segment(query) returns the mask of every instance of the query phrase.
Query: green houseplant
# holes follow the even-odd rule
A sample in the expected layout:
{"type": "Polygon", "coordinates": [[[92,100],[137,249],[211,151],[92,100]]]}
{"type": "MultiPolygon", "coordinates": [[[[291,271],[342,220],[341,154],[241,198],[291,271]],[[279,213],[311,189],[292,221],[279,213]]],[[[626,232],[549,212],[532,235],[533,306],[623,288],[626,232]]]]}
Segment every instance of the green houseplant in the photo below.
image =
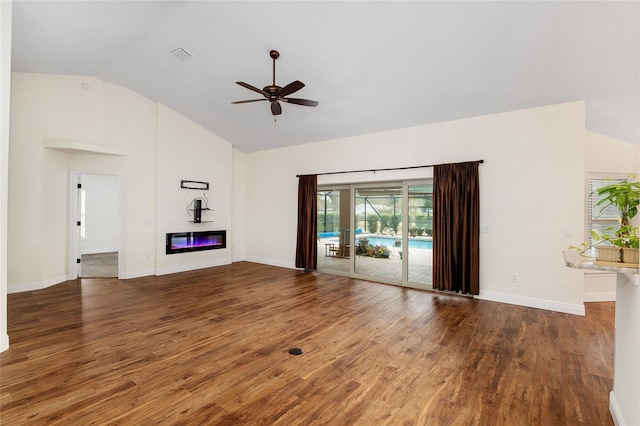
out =
{"type": "Polygon", "coordinates": [[[632,220],[636,217],[640,203],[640,183],[633,174],[621,181],[616,181],[599,188],[593,192],[601,198],[594,206],[599,206],[601,211],[612,207],[617,210],[619,225],[617,229],[613,227],[605,228],[603,235],[596,231],[591,231],[591,243],[585,241],[580,248],[576,247],[582,254],[595,246],[598,253],[597,259],[616,263],[622,251],[621,262],[638,264],[638,228],[632,225],[632,220]],[[606,250],[610,253],[605,259],[601,256],[606,250]]]}
{"type": "Polygon", "coordinates": [[[625,226],[629,225],[632,219],[637,215],[640,202],[640,182],[635,181],[635,175],[630,175],[629,177],[619,182],[615,182],[597,189],[598,196],[602,197],[596,204],[596,206],[601,206],[601,211],[610,206],[614,206],[619,211],[621,226],[625,226]]]}
{"type": "Polygon", "coordinates": [[[570,246],[570,249],[575,249],[579,251],[579,254],[586,256],[591,249],[595,247],[597,251],[597,260],[609,262],[618,262],[620,259],[620,248],[614,244],[613,228],[609,227],[604,230],[605,232],[601,234],[600,232],[593,230],[590,231],[590,240],[588,239],[583,242],[580,247],[574,246],[570,246]]]}
{"type": "Polygon", "coordinates": [[[638,264],[638,228],[632,225],[632,220],[636,217],[640,203],[640,182],[637,183],[635,175],[631,175],[619,182],[614,182],[601,188],[597,189],[598,196],[603,197],[595,204],[603,209],[613,206],[618,210],[620,226],[615,232],[615,236],[612,240],[613,245],[621,248],[622,252],[621,262],[626,263],[638,264]]]}
{"type": "Polygon", "coordinates": [[[615,244],[621,248],[621,262],[628,264],[639,264],[640,252],[639,250],[640,240],[638,236],[638,228],[627,225],[623,225],[618,229],[614,245],[615,244]]]}

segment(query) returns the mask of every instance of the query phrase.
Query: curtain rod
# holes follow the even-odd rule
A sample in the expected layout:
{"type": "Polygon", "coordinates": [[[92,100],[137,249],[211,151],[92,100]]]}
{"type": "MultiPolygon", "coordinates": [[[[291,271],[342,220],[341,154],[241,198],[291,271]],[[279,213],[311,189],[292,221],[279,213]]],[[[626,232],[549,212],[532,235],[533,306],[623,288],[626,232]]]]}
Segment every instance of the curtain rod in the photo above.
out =
{"type": "MultiPolygon", "coordinates": [[[[476,162],[480,164],[484,163],[483,159],[475,161],[471,161],[456,163],[447,163],[427,165],[417,166],[400,167],[394,168],[372,169],[346,171],[328,172],[314,174],[317,176],[324,175],[344,174],[349,173],[374,172],[383,171],[405,170],[412,169],[433,167],[441,165],[454,164],[471,163],[476,162]]],[[[300,177],[302,175],[296,175],[296,177],[300,177]]]]}

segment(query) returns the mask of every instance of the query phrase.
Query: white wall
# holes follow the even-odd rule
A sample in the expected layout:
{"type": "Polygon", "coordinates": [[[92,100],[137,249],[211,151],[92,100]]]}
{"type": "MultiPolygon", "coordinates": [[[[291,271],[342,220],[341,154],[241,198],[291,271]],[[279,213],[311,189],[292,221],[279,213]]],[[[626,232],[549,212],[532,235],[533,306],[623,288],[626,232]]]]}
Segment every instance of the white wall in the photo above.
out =
{"type": "Polygon", "coordinates": [[[638,275],[632,276],[628,274],[617,274],[617,297],[615,315],[615,347],[614,372],[614,382],[610,397],[610,411],[616,425],[640,425],[640,371],[640,313],[640,279],[638,275]]]}
{"type": "MultiPolygon", "coordinates": [[[[98,130],[97,139],[86,141],[124,150],[126,155],[122,156],[83,154],[68,155],[70,171],[80,173],[116,173],[119,178],[120,207],[119,220],[120,224],[119,247],[120,278],[130,278],[154,274],[155,270],[155,192],[157,121],[157,105],[132,91],[122,87],[83,77],[75,77],[77,83],[82,91],[94,96],[99,110],[99,117],[96,123],[98,130]]],[[[40,78],[51,78],[50,85],[57,85],[59,76],[48,76],[40,75],[40,78]]]]}
{"type": "MultiPolygon", "coordinates": [[[[616,325],[614,371],[614,387],[610,397],[610,410],[617,425],[631,425],[640,424],[640,407],[638,403],[640,399],[640,326],[640,277],[636,275],[632,277],[625,275],[619,274],[617,278],[616,325]]],[[[634,157],[633,152],[635,147],[635,173],[640,176],[640,146],[628,147],[626,152],[632,162],[634,157]]]]}
{"type": "Polygon", "coordinates": [[[158,115],[158,105],[130,90],[119,86],[102,83],[104,90],[101,101],[102,113],[101,132],[104,144],[126,149],[126,156],[115,159],[102,159],[104,168],[106,161],[120,163],[121,204],[120,271],[120,278],[131,278],[154,274],[156,265],[154,256],[156,236],[156,201],[155,192],[157,167],[156,163],[158,115]]]}
{"type": "Polygon", "coordinates": [[[15,73],[12,80],[9,209],[9,227],[8,242],[12,248],[8,255],[8,292],[38,289],[64,281],[70,276],[70,173],[117,173],[120,179],[120,277],[124,279],[230,262],[230,249],[174,255],[170,259],[164,255],[164,236],[168,229],[182,231],[189,225],[185,216],[186,191],[179,188],[179,179],[211,180],[210,198],[215,212],[216,226],[231,232],[232,147],[229,143],[201,128],[178,114],[127,89],[87,77],[15,73]],[[126,153],[122,156],[70,153],[44,148],[43,141],[47,139],[72,140],[118,148],[126,153]],[[41,244],[30,244],[37,239],[41,244]]]}
{"type": "Polygon", "coordinates": [[[84,174],[80,177],[85,195],[85,237],[81,241],[81,254],[87,254],[102,253],[118,251],[120,226],[119,215],[120,215],[119,196],[120,188],[118,175],[110,174],[84,174]]]}
{"type": "MultiPolygon", "coordinates": [[[[628,143],[599,134],[587,130],[586,135],[586,173],[592,173],[611,174],[616,173],[627,174],[636,173],[638,159],[640,155],[640,146],[628,143]]],[[[616,273],[588,271],[584,273],[584,302],[614,301],[616,293],[616,273]]]]}
{"type": "Polygon", "coordinates": [[[7,270],[8,260],[7,256],[8,214],[8,166],[9,156],[8,152],[10,129],[11,56],[12,12],[12,1],[0,1],[0,8],[0,353],[9,347],[9,338],[7,332],[7,270]]]}
{"type": "Polygon", "coordinates": [[[98,116],[94,100],[85,92],[78,90],[75,86],[80,84],[72,77],[60,77],[56,85],[49,85],[49,79],[30,74],[12,74],[11,116],[11,134],[9,166],[10,179],[9,194],[9,221],[8,284],[10,293],[15,283],[21,283],[26,289],[49,285],[66,280],[68,270],[67,242],[69,225],[67,217],[68,203],[69,160],[67,154],[43,148],[43,140],[50,138],[60,138],[64,135],[70,139],[85,140],[96,140],[95,126],[98,116]]]}
{"type": "Polygon", "coordinates": [[[214,230],[225,230],[231,234],[232,190],[232,148],[229,143],[161,104],[158,109],[157,198],[157,236],[156,253],[158,275],[232,263],[229,236],[227,234],[227,248],[205,251],[167,255],[165,251],[166,233],[214,230]],[[208,200],[208,206],[214,211],[203,211],[202,216],[202,223],[192,223],[193,217],[187,213],[187,208],[193,199],[204,195],[208,200]],[[188,180],[209,182],[209,191],[185,189],[180,187],[181,180],[188,180]]]}
{"type": "Polygon", "coordinates": [[[231,248],[232,260],[236,262],[244,260],[246,255],[245,248],[245,239],[246,237],[244,224],[245,222],[245,212],[247,208],[245,201],[246,183],[245,178],[246,174],[245,161],[245,154],[234,148],[232,153],[233,163],[233,167],[232,210],[233,212],[231,225],[233,232],[231,236],[231,248]]]}
{"type": "Polygon", "coordinates": [[[638,173],[637,168],[640,155],[640,146],[615,139],[604,135],[589,131],[586,131],[586,168],[588,173],[638,173]]]}
{"type": "MultiPolygon", "coordinates": [[[[585,155],[584,102],[569,103],[354,137],[246,154],[246,200],[245,223],[247,259],[281,266],[294,267],[296,234],[297,174],[362,169],[400,167],[484,159],[485,163],[480,166],[481,204],[481,228],[490,230],[480,236],[480,298],[580,314],[584,313],[582,272],[564,267],[562,252],[570,245],[583,240],[585,155]],[[517,283],[510,282],[512,272],[520,278],[517,283]],[[274,241],[279,241],[278,250],[274,249],[274,241]]],[[[319,177],[319,182],[358,180],[370,181],[417,177],[419,171],[319,177]]]]}

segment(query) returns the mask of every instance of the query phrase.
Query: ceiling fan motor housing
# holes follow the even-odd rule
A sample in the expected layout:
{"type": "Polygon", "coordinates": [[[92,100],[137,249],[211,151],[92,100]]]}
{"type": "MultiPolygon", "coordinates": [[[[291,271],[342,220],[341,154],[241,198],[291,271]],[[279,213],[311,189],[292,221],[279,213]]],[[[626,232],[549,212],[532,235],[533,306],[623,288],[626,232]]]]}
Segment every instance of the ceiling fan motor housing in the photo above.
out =
{"type": "Polygon", "coordinates": [[[280,92],[281,88],[280,86],[274,85],[270,85],[272,86],[267,86],[263,88],[263,91],[269,94],[269,100],[272,101],[276,101],[278,98],[278,93],[280,92]]]}

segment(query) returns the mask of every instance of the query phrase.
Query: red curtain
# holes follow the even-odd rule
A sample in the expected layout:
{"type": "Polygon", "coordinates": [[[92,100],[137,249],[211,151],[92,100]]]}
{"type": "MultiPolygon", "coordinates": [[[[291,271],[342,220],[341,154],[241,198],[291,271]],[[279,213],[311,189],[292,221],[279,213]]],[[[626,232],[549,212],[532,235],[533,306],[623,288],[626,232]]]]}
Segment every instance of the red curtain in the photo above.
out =
{"type": "Polygon", "coordinates": [[[298,216],[297,239],[295,267],[307,270],[316,270],[317,264],[317,175],[299,175],[298,202],[298,216]]]}
{"type": "Polygon", "coordinates": [[[433,242],[433,286],[436,289],[479,295],[479,181],[478,162],[439,165],[434,167],[434,219],[433,242]]]}

